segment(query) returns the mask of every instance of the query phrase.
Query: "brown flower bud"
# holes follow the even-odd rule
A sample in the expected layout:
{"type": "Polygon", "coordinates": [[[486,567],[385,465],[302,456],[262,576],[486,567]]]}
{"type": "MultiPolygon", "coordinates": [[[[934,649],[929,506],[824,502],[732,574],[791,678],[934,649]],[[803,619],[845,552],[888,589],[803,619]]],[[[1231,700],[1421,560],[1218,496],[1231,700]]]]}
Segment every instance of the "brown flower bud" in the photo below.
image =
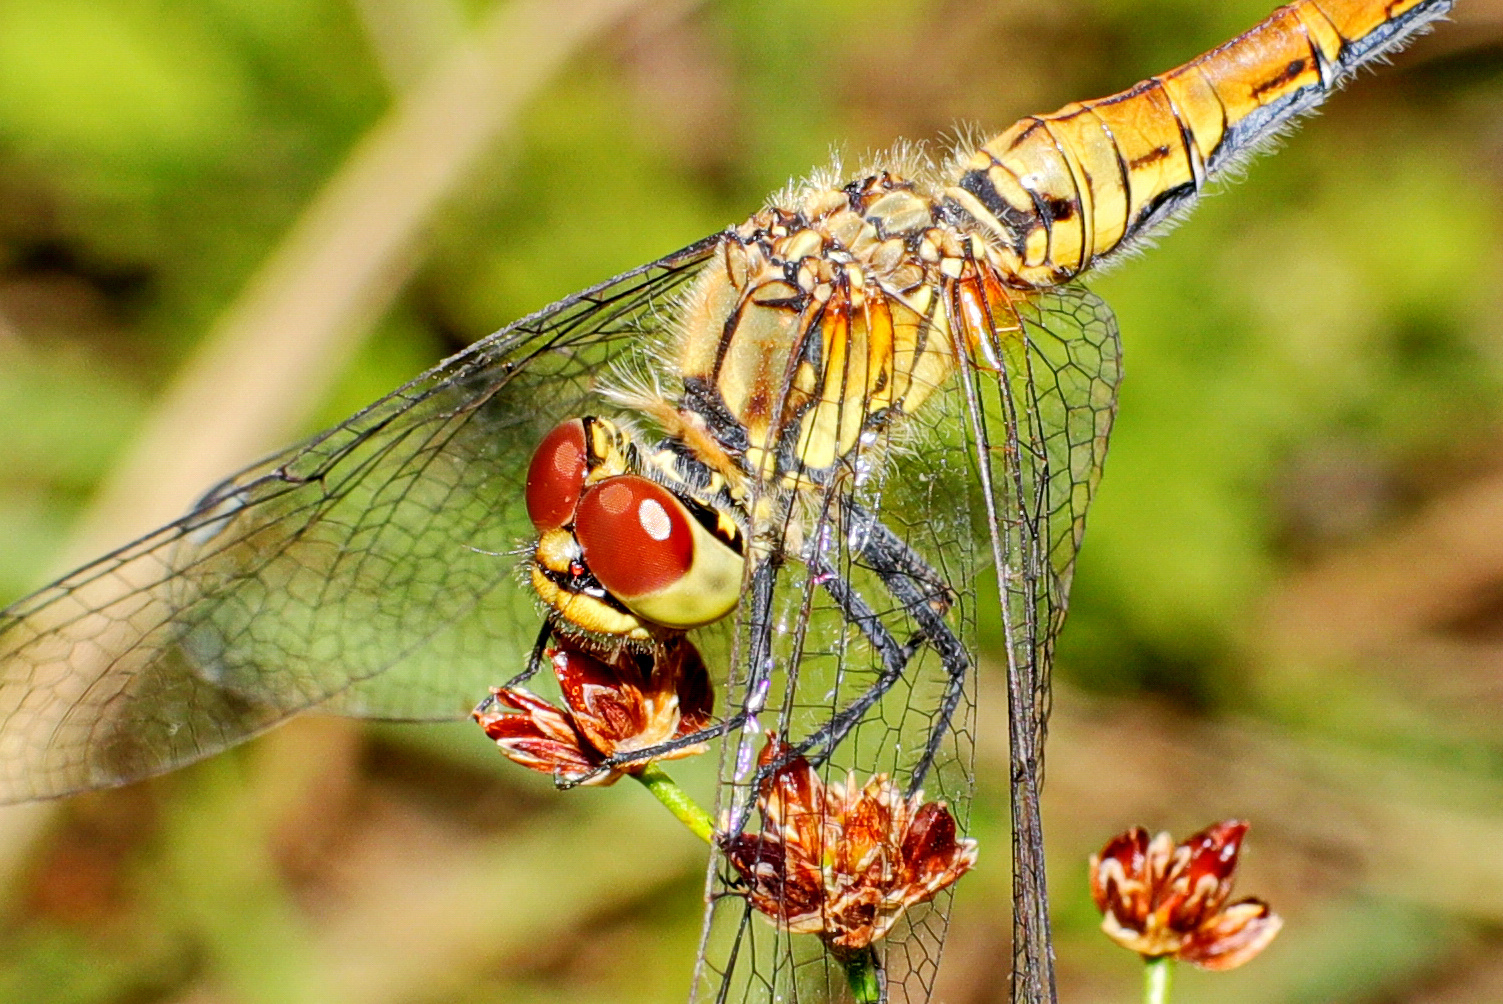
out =
{"type": "Polygon", "coordinates": [[[1091,892],[1096,905],[1104,913],[1102,928],[1111,939],[1147,958],[1170,957],[1215,971],[1238,967],[1262,951],[1280,930],[1283,921],[1261,900],[1247,899],[1228,905],[1242,839],[1249,824],[1232,819],[1210,826],[1177,845],[1166,831],[1151,839],[1145,829],[1136,826],[1112,838],[1090,861],[1091,892]]]}
{"type": "MultiPolygon", "coordinates": [[[[762,832],[722,838],[722,849],[747,886],[747,895],[755,907],[785,931],[817,934],[835,949],[847,952],[863,949],[887,934],[910,906],[930,900],[974,865],[977,849],[975,840],[959,839],[954,818],[942,802],[923,803],[921,791],[906,799],[885,773],[874,776],[862,787],[853,777],[827,785],[803,757],[793,757],[764,782],[758,802],[763,821],[762,832]]],[[[788,748],[771,735],[760,759],[763,766],[788,756],[788,748]]]]}
{"type": "MultiPolygon", "coordinates": [[[[590,651],[581,640],[564,637],[549,655],[565,706],[558,708],[523,688],[494,688],[492,699],[477,709],[474,716],[506,756],[526,767],[554,775],[560,782],[605,785],[616,782],[624,771],[597,772],[604,759],[654,746],[699,730],[708,725],[713,708],[713,689],[699,652],[685,639],[668,649],[644,654],[621,650],[606,656],[590,651]]],[[[671,751],[659,759],[676,759],[704,752],[703,743],[671,751]]],[[[644,762],[625,771],[640,770],[644,762]]]]}

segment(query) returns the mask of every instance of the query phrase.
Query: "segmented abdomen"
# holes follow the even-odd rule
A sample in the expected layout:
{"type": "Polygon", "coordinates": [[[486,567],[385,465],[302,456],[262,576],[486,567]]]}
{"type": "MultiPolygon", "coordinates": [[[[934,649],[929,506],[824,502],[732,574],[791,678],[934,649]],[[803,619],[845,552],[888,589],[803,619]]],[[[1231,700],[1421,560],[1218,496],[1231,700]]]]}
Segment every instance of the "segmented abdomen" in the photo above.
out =
{"type": "Polygon", "coordinates": [[[999,238],[1004,259],[1021,282],[1042,286],[1064,282],[1168,219],[1190,202],[1217,173],[1274,136],[1282,126],[1316,106],[1357,68],[1404,42],[1451,9],[1452,0],[1301,0],[1281,8],[1252,30],[1178,68],[1110,97],[1069,105],[1052,114],[1025,118],[980,148],[963,166],[948,196],[999,238]]]}

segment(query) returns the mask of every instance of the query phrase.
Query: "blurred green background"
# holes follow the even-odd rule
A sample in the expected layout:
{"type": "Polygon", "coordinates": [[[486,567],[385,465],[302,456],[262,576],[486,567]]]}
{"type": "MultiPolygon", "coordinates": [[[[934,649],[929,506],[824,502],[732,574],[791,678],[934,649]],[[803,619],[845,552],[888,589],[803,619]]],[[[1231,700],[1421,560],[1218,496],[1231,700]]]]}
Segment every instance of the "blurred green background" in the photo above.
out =
{"type": "MultiPolygon", "coordinates": [[[[1120,89],[1227,39],[1269,12],[1267,0],[968,0],[499,3],[459,0],[0,0],[0,600],[20,596],[69,564],[150,527],[242,460],[349,412],[462,345],[541,304],[745,217],[771,191],[842,151],[851,163],[901,137],[932,141],[963,124],[994,133],[1019,116],[1120,89]],[[221,407],[193,409],[186,385],[221,407]]],[[[1272,900],[1288,927],[1266,955],[1231,975],[1182,974],[1178,1001],[1455,1002],[1503,999],[1503,136],[1503,3],[1463,0],[1456,20],[1350,90],[1148,253],[1091,282],[1119,311],[1128,372],[1106,477],[1091,523],[1059,662],[1047,805],[1062,1001],[1134,1000],[1138,963],[1100,937],[1084,880],[1085,855],[1130,823],[1185,833],[1229,815],[1253,820],[1241,890],[1272,900]]],[[[141,786],[0,812],[0,1000],[48,1002],[646,1002],[684,999],[698,930],[703,852],[632,785],[562,796],[496,757],[472,728],[371,727],[309,717],[208,763],[141,786]]],[[[995,669],[982,676],[976,818],[983,865],[961,884],[937,1000],[959,1004],[1007,999],[1005,727],[995,669]]]]}

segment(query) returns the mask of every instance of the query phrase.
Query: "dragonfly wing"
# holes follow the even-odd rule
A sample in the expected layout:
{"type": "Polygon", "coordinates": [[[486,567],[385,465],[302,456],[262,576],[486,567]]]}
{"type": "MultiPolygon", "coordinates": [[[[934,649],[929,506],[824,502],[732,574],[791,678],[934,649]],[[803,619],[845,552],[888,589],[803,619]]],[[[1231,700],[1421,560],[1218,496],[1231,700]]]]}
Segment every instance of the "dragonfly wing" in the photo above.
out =
{"type": "Polygon", "coordinates": [[[340,425],[236,475],[208,493],[189,514],[0,612],[0,802],[50,797],[150,776],[212,754],[310,706],[370,717],[447,718],[462,716],[496,682],[520,670],[542,623],[532,592],[519,577],[516,552],[530,534],[522,490],[532,449],[543,434],[567,416],[614,411],[598,392],[601,378],[651,351],[662,307],[711,251],[713,238],[559,302],[482,340],[340,425]]]}
{"type": "Polygon", "coordinates": [[[992,542],[1000,599],[1000,620],[1007,663],[1014,873],[1013,1001],[1052,1002],[1055,998],[1039,804],[1054,644],[1066,611],[1075,555],[1084,534],[1086,512],[1102,472],[1121,372],[1118,330],[1110,307],[1084,287],[1073,285],[1036,293],[1015,305],[1022,336],[998,339],[1003,379],[972,372],[972,422],[982,446],[981,486],[990,494],[992,542]]]}
{"type": "MultiPolygon", "coordinates": [[[[904,792],[921,785],[924,801],[944,801],[964,833],[973,785],[972,734],[974,674],[965,672],[979,650],[976,583],[990,556],[981,546],[984,517],[967,485],[974,481],[974,460],[963,435],[964,403],[953,382],[935,391],[906,426],[862,443],[849,467],[871,471],[799,500],[801,558],[776,566],[767,612],[759,612],[755,585],[741,605],[731,643],[736,673],[728,690],[728,705],[759,711],[752,725],[726,741],[720,808],[735,833],[767,828],[756,806],[756,756],[771,731],[793,744],[820,734],[879,684],[888,670],[877,634],[908,652],[901,675],[818,766],[826,784],[863,783],[884,773],[904,792]],[[883,532],[926,567],[928,595],[949,608],[942,618],[962,659],[958,680],[937,647],[921,642],[923,612],[890,589],[866,540],[883,532]],[[951,696],[956,706],[931,763],[929,742],[951,696]],[[863,606],[864,628],[837,594],[843,588],[863,606]],[[759,665],[772,671],[759,678],[759,665]]],[[[743,882],[722,857],[712,864],[717,893],[708,909],[695,1000],[760,1002],[847,999],[845,970],[816,936],[781,930],[747,906],[743,882]]],[[[932,990],[948,919],[950,889],[911,908],[877,944],[891,1001],[925,1001],[932,990]]]]}
{"type": "MultiPolygon", "coordinates": [[[[1027,376],[1022,386],[1011,391],[1015,400],[1026,400],[1028,421],[1019,425],[1026,433],[1018,467],[1026,503],[1019,509],[1036,527],[1042,547],[1038,622],[1046,627],[1030,642],[1040,655],[1035,662],[1047,671],[1054,642],[1064,618],[1077,550],[1084,536],[1087,510],[1100,480],[1114,418],[1121,373],[1120,343],[1116,319],[1108,304],[1080,284],[1040,292],[1018,305],[1027,347],[1026,357],[1014,356],[1008,370],[1027,376]]],[[[1047,707],[1048,681],[1046,673],[1037,680],[1036,691],[1047,707]]],[[[1046,722],[1042,717],[1034,722],[1041,743],[1046,722]]],[[[1000,415],[987,418],[991,429],[1000,428],[1000,415]]]]}
{"type": "MultiPolygon", "coordinates": [[[[1036,295],[1016,305],[1022,331],[997,336],[1004,375],[976,368],[934,389],[922,409],[886,435],[865,441],[850,464],[853,476],[807,498],[798,515],[804,525],[803,559],[774,569],[766,613],[759,613],[754,588],[737,617],[729,704],[759,712],[753,726],[728,742],[722,773],[722,808],[734,829],[757,830],[754,755],[770,730],[791,741],[819,733],[880,680],[885,665],[871,625],[862,630],[833,593],[840,584],[865,601],[867,615],[910,653],[904,672],[822,765],[827,783],[887,773],[908,791],[921,782],[925,800],[944,800],[964,832],[972,787],[973,680],[967,671],[956,691],[952,666],[932,640],[920,609],[886,585],[866,540],[874,531],[848,516],[853,510],[869,514],[912,557],[910,583],[927,574],[946,596],[944,622],[967,670],[1001,643],[1024,698],[1018,743],[1025,751],[1030,793],[1036,794],[1053,640],[1061,622],[1087,506],[1100,474],[1114,409],[1119,369],[1116,325],[1106,304],[1081,287],[1069,287],[1036,295]],[[939,747],[929,741],[950,700],[955,704],[939,747]],[[978,585],[995,565],[1003,603],[978,585]],[[757,664],[771,666],[772,674],[759,678],[757,664]]],[[[786,932],[751,912],[742,896],[746,883],[721,861],[702,946],[697,1000],[840,999],[846,975],[817,938],[786,932]]],[[[947,921],[949,892],[911,911],[877,944],[891,1001],[929,999],[947,921]]],[[[1019,883],[1020,971],[1052,980],[1031,954],[1048,950],[1042,877],[1019,883]]],[[[1024,864],[1042,863],[1035,808],[1018,814],[1031,848],[1024,864]]],[[[1048,1000],[1041,989],[1025,987],[1019,999],[1048,1000]]]]}
{"type": "MultiPolygon", "coordinates": [[[[1113,410],[1118,367],[1115,325],[1105,305],[1081,288],[1046,292],[1017,305],[1022,330],[997,334],[1004,375],[974,368],[931,389],[921,410],[864,440],[828,489],[807,491],[774,536],[791,541],[787,560],[765,572],[767,601],[759,605],[755,581],[736,619],[729,704],[757,713],[753,725],[728,742],[722,773],[722,808],[733,832],[765,828],[756,806],[755,755],[770,730],[792,743],[821,735],[884,680],[884,639],[904,653],[901,673],[820,766],[826,784],[887,774],[906,792],[922,786],[924,801],[945,801],[964,833],[972,787],[973,669],[985,649],[1004,641],[1032,703],[1026,733],[1036,744],[1047,707],[1047,666],[1091,492],[1098,479],[1113,410]],[[995,563],[1005,602],[979,586],[995,563]],[[938,745],[932,738],[948,714],[938,745]]],[[[842,999],[845,973],[818,938],[781,929],[747,908],[745,879],[721,861],[702,946],[697,999],[751,1001],[842,999]]],[[[911,910],[877,943],[890,1000],[925,1001],[932,991],[948,914],[949,891],[911,910]]]]}

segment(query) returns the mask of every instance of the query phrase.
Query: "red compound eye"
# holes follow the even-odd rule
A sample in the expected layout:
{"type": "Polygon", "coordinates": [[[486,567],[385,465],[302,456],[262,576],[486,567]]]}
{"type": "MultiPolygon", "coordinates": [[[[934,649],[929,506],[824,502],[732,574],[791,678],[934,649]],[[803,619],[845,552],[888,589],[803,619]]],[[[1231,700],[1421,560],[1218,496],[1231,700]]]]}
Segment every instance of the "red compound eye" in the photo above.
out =
{"type": "Polygon", "coordinates": [[[584,424],[579,418],[563,422],[547,434],[536,449],[528,470],[525,492],[526,506],[532,522],[539,532],[564,526],[573,518],[587,471],[587,451],[584,424]]]}
{"type": "Polygon", "coordinates": [[[584,493],[577,505],[574,533],[583,550],[587,565],[605,588],[627,603],[632,598],[661,592],[679,581],[694,564],[694,535],[681,503],[662,487],[642,477],[623,475],[604,480],[584,493]]]}
{"type": "Polygon", "coordinates": [[[574,531],[590,571],[613,596],[642,619],[670,628],[686,629],[713,622],[728,614],[738,603],[746,560],[737,548],[700,525],[681,500],[659,484],[638,476],[622,475],[603,480],[583,493],[576,508],[574,531]]]}

